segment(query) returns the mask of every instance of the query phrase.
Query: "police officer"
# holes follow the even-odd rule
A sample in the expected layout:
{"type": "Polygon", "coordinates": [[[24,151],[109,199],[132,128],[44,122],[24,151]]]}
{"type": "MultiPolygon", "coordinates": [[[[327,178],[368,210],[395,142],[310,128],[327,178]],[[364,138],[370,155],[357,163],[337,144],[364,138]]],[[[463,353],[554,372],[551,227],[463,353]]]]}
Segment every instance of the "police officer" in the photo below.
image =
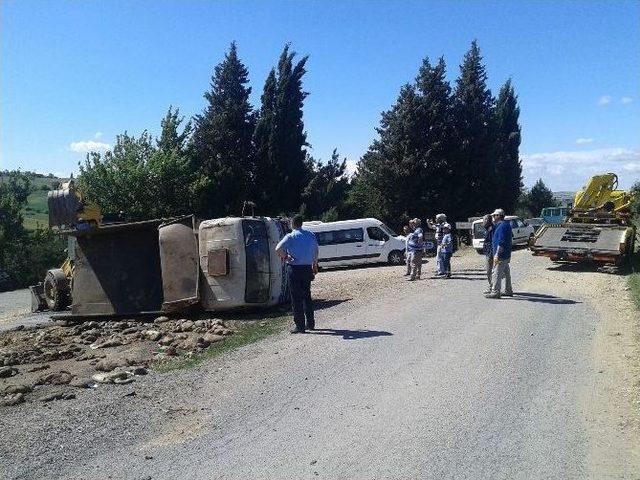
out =
{"type": "Polygon", "coordinates": [[[315,326],[313,306],[311,296],[310,286],[318,267],[318,245],[315,235],[311,232],[302,228],[303,220],[302,215],[295,215],[291,221],[292,232],[286,235],[277,245],[275,250],[277,255],[287,263],[289,281],[295,328],[291,330],[292,334],[305,332],[305,328],[309,330],[314,330],[315,326]]]}

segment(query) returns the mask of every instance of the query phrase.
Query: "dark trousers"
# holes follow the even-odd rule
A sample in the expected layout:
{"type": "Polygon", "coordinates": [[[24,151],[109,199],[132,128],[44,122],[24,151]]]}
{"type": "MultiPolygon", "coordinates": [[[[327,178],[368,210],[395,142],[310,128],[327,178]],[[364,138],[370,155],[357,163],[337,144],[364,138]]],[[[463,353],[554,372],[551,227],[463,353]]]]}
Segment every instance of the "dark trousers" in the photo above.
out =
{"type": "Polygon", "coordinates": [[[306,319],[306,326],[311,329],[315,327],[313,307],[310,288],[313,277],[313,272],[311,266],[307,265],[289,265],[288,269],[292,305],[294,320],[296,327],[300,330],[305,330],[305,317],[306,319]]]}

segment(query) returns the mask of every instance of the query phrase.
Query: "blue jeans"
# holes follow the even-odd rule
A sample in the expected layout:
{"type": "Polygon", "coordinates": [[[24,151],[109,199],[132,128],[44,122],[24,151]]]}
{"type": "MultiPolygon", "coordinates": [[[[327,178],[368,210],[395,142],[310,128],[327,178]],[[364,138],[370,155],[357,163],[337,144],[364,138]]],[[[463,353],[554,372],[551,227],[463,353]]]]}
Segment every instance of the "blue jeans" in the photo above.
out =
{"type": "Polygon", "coordinates": [[[446,275],[451,273],[451,262],[452,252],[447,252],[443,251],[442,253],[442,257],[443,271],[446,275]]]}

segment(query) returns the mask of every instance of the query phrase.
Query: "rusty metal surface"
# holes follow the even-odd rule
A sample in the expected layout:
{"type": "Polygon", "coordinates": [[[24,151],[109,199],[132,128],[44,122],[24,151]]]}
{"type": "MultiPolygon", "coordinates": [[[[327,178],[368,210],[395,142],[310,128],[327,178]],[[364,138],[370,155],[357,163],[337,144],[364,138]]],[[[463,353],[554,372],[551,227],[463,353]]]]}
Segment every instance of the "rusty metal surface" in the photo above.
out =
{"type": "Polygon", "coordinates": [[[596,254],[605,254],[620,255],[619,244],[624,241],[627,227],[608,225],[576,224],[565,224],[563,225],[546,225],[530,248],[534,251],[543,250],[547,251],[590,252],[596,254]]]}
{"type": "Polygon", "coordinates": [[[229,260],[228,251],[225,247],[224,249],[216,249],[208,251],[207,262],[207,271],[208,275],[213,276],[221,276],[228,275],[229,271],[229,260]]]}
{"type": "Polygon", "coordinates": [[[149,221],[103,227],[93,232],[74,232],[77,242],[75,249],[75,262],[72,311],[74,315],[124,315],[160,311],[163,300],[162,280],[158,238],[158,228],[160,220],[149,221]]]}
{"type": "Polygon", "coordinates": [[[164,301],[162,307],[165,312],[175,311],[199,303],[199,266],[198,247],[193,216],[186,216],[161,225],[158,232],[164,301]]]}

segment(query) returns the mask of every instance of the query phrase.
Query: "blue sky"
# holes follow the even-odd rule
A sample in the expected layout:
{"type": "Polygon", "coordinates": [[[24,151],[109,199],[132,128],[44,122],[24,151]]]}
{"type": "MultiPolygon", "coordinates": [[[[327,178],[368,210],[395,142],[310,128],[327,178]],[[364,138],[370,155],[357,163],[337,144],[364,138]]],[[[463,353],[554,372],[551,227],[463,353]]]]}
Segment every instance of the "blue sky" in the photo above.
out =
{"type": "Polygon", "coordinates": [[[381,112],[393,103],[402,84],[413,80],[423,57],[445,57],[452,82],[472,39],[477,39],[484,57],[491,89],[495,92],[511,76],[520,100],[523,137],[521,149],[527,186],[540,177],[555,190],[577,189],[594,171],[616,171],[625,187],[640,177],[640,2],[551,2],[318,1],[314,2],[268,1],[253,2],[173,1],[56,1],[2,0],[0,167],[66,174],[76,170],[88,147],[106,148],[122,130],[136,135],[145,129],[158,134],[160,120],[170,105],[177,106],[186,117],[201,111],[213,67],[221,60],[232,39],[238,42],[239,54],[249,69],[254,103],[257,107],[264,80],[287,41],[300,55],[310,55],[304,87],[310,94],[305,105],[305,124],[314,157],[327,159],[334,147],[354,165],[375,136],[381,112]]]}

